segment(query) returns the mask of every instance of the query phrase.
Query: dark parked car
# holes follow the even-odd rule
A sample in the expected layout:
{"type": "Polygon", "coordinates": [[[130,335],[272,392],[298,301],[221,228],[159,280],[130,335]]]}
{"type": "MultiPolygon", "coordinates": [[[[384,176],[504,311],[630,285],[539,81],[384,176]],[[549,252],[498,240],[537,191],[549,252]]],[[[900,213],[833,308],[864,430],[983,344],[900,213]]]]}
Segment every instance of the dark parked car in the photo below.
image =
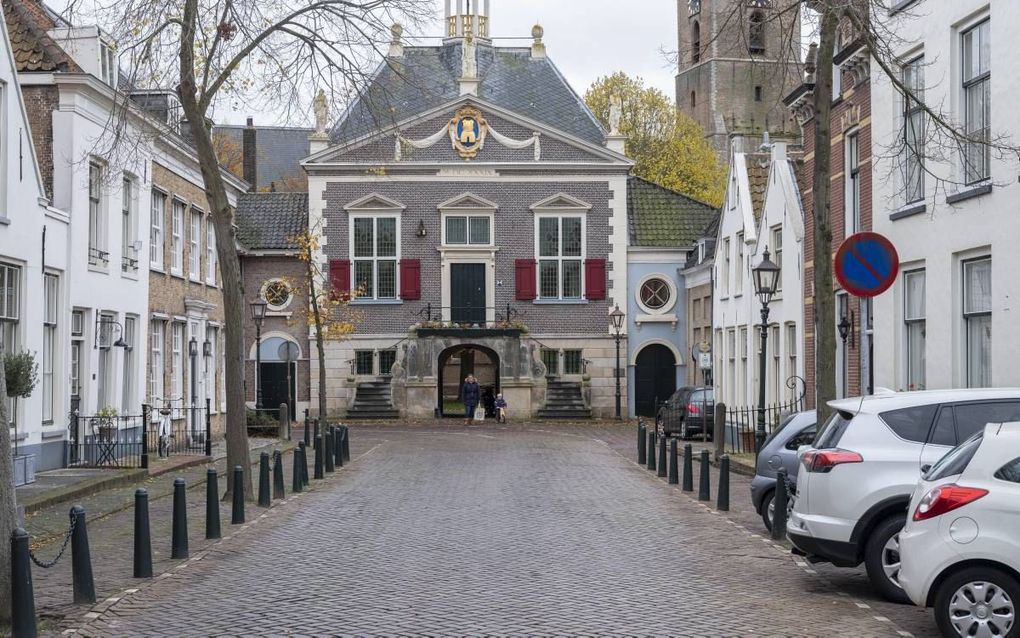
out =
{"type": "Polygon", "coordinates": [[[800,446],[811,444],[816,434],[816,411],[810,410],[789,415],[781,423],[779,428],[767,438],[758,457],[756,474],[751,483],[752,502],[767,528],[771,530],[774,511],[773,501],[775,494],[777,472],[781,467],[786,469],[790,483],[796,485],[799,465],[797,451],[800,446]]]}
{"type": "Polygon", "coordinates": [[[707,432],[707,437],[710,441],[713,435],[714,403],[713,388],[687,386],[679,389],[660,407],[656,419],[657,431],[668,436],[678,436],[684,439],[707,432]]]}

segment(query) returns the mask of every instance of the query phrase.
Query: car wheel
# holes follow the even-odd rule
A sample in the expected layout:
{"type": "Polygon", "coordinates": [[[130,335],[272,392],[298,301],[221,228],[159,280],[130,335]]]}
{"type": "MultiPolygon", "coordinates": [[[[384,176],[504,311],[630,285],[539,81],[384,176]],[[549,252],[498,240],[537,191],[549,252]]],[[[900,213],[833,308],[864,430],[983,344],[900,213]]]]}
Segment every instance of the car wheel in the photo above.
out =
{"type": "Polygon", "coordinates": [[[872,532],[865,547],[865,565],[870,582],[877,592],[889,601],[900,603],[910,602],[897,580],[900,569],[900,558],[899,535],[905,524],[905,516],[897,515],[888,518],[879,523],[872,532]]]}
{"type": "Polygon", "coordinates": [[[774,489],[766,494],[763,499],[761,509],[761,515],[763,523],[767,530],[771,532],[775,511],[775,501],[774,503],[775,494],[774,489]]]}
{"type": "Polygon", "coordinates": [[[1008,574],[992,567],[971,567],[957,573],[942,582],[935,593],[934,610],[936,621],[943,636],[994,636],[1004,638],[1017,638],[1020,634],[1020,625],[1017,618],[1017,608],[1020,601],[1020,582],[1008,574]]]}

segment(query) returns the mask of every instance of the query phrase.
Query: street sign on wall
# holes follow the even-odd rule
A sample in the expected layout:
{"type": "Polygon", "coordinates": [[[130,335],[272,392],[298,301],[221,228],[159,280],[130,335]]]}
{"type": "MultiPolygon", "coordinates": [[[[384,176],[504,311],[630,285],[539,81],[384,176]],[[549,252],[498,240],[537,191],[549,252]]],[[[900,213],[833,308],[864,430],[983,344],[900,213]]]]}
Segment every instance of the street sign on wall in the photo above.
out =
{"type": "Polygon", "coordinates": [[[838,250],[834,262],[835,276],[843,288],[852,295],[868,298],[878,296],[890,288],[895,281],[899,268],[898,254],[892,243],[882,235],[872,232],[861,232],[851,236],[844,241],[838,250]]]}

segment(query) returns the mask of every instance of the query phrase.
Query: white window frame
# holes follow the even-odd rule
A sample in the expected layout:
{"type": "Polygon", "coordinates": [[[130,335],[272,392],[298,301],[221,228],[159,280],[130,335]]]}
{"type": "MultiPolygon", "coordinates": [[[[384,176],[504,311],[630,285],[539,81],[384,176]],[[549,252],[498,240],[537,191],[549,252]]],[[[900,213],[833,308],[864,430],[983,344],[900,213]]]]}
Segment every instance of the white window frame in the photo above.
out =
{"type": "Polygon", "coordinates": [[[209,399],[210,413],[217,413],[218,404],[217,401],[217,391],[218,355],[219,349],[217,341],[218,328],[207,323],[206,330],[206,341],[210,343],[209,355],[205,357],[205,352],[203,347],[203,354],[205,374],[205,396],[209,399]]]}
{"type": "MultiPolygon", "coordinates": [[[[786,379],[792,379],[799,376],[797,365],[798,342],[797,333],[797,325],[793,322],[788,322],[785,326],[786,338],[787,368],[786,379]]],[[[798,385],[795,383],[787,386],[788,398],[791,402],[797,399],[797,394],[798,385]]]]}
{"type": "Polygon", "coordinates": [[[926,386],[926,362],[925,358],[926,342],[926,270],[922,268],[914,268],[903,272],[903,306],[905,362],[904,360],[905,388],[909,390],[924,390],[926,386]],[[920,307],[919,312],[912,312],[910,301],[911,282],[919,278],[921,289],[920,307]],[[919,370],[915,370],[913,365],[914,357],[912,333],[920,329],[919,370]]]}
{"type": "Polygon", "coordinates": [[[212,286],[216,286],[217,247],[216,244],[214,223],[211,214],[206,219],[206,284],[212,286]]]}
{"type": "Polygon", "coordinates": [[[108,267],[109,256],[107,250],[107,246],[105,210],[105,191],[103,187],[104,171],[104,165],[96,160],[90,160],[87,167],[87,189],[89,230],[88,241],[88,262],[90,266],[104,269],[108,267]]]}
{"type": "Polygon", "coordinates": [[[97,410],[102,410],[106,408],[118,408],[117,394],[114,385],[116,363],[112,354],[114,349],[112,336],[114,326],[118,322],[116,313],[102,311],[100,315],[98,330],[100,329],[98,358],[96,379],[97,383],[97,410]]]}
{"type": "Polygon", "coordinates": [[[83,381],[87,378],[83,374],[87,361],[82,355],[84,350],[84,310],[75,308],[71,313],[71,346],[68,372],[70,381],[69,392],[71,397],[76,397],[80,400],[83,396],[83,381]]]}
{"type": "Polygon", "coordinates": [[[963,180],[967,185],[976,184],[991,178],[991,149],[987,143],[990,139],[991,93],[991,58],[989,53],[989,68],[983,71],[980,67],[980,56],[981,44],[980,39],[975,48],[978,53],[978,67],[974,76],[967,67],[968,55],[967,38],[973,34],[978,37],[984,35],[990,39],[990,18],[987,17],[960,31],[960,72],[961,120],[965,134],[971,137],[982,136],[986,143],[965,143],[962,160],[963,180]],[[979,121],[970,111],[968,96],[977,91],[984,91],[984,110],[979,121]],[[978,163],[970,161],[980,152],[978,163]],[[975,122],[984,125],[978,130],[975,126],[975,122]]]}
{"type": "Polygon", "coordinates": [[[770,232],[771,237],[772,261],[780,267],[780,271],[779,276],[776,282],[776,294],[781,293],[783,288],[783,276],[786,270],[783,265],[782,259],[783,257],[783,227],[781,224],[771,227],[770,232]]]}
{"type": "Polygon", "coordinates": [[[123,319],[123,338],[127,346],[122,348],[123,354],[121,413],[126,415],[135,414],[136,395],[136,348],[138,344],[139,331],[138,327],[139,323],[137,315],[125,315],[123,319]]]}
{"type": "Polygon", "coordinates": [[[904,196],[905,205],[925,200],[925,173],[924,148],[926,127],[925,114],[923,106],[924,92],[924,54],[912,58],[901,66],[901,82],[919,99],[913,100],[903,93],[902,113],[903,123],[902,138],[903,150],[901,159],[904,196]],[[912,137],[909,131],[915,131],[912,137]],[[912,145],[911,136],[915,141],[912,145]]]}
{"type": "Polygon", "coordinates": [[[985,383],[977,382],[976,376],[977,372],[971,369],[970,333],[972,321],[982,323],[987,318],[990,331],[992,327],[992,305],[994,298],[994,281],[991,277],[994,273],[990,272],[990,284],[992,288],[989,293],[989,306],[988,310],[980,309],[969,309],[967,304],[968,286],[967,269],[976,264],[988,261],[990,270],[992,261],[991,254],[962,260],[961,306],[963,321],[963,334],[964,360],[963,373],[964,387],[991,387],[993,382],[992,377],[992,350],[989,348],[988,361],[984,364],[987,368],[987,378],[985,383]]]}
{"type": "Polygon", "coordinates": [[[730,293],[731,250],[731,239],[727,236],[723,241],[723,259],[721,269],[722,290],[723,298],[727,298],[730,293]]]}
{"type": "Polygon", "coordinates": [[[42,359],[40,366],[40,373],[42,385],[42,420],[45,425],[53,424],[56,411],[57,390],[54,381],[54,376],[59,345],[58,326],[58,319],[61,315],[60,311],[59,278],[58,274],[46,272],[44,276],[43,342],[42,359]]]}
{"type": "Polygon", "coordinates": [[[349,215],[349,253],[351,264],[351,290],[357,290],[357,262],[371,262],[373,272],[372,291],[361,291],[358,301],[372,301],[399,302],[401,289],[400,266],[402,247],[402,222],[401,215],[393,211],[387,211],[376,214],[365,214],[360,212],[349,215]],[[372,236],[373,253],[372,257],[355,257],[355,227],[357,220],[372,220],[373,238],[372,236]],[[380,219],[393,219],[395,223],[395,256],[378,256],[378,225],[380,219]],[[390,297],[380,297],[378,293],[379,271],[379,263],[394,261],[394,295],[390,297]]]}
{"type": "Polygon", "coordinates": [[[571,212],[540,212],[536,211],[534,217],[534,252],[536,263],[536,284],[535,291],[537,301],[586,301],[586,283],[585,263],[587,259],[587,217],[585,213],[571,212]],[[580,223],[581,243],[579,256],[563,256],[563,223],[564,219],[578,219],[580,223]],[[540,227],[543,219],[558,219],[558,247],[556,256],[541,256],[541,244],[540,227]],[[541,287],[542,261],[549,262],[556,261],[558,274],[557,281],[558,292],[556,297],[543,296],[541,287]],[[565,297],[564,292],[564,262],[576,262],[580,264],[579,296],[575,297],[565,297]]]}
{"type": "Polygon", "coordinates": [[[744,258],[745,250],[744,231],[736,233],[734,249],[736,254],[736,269],[734,273],[734,296],[742,296],[744,289],[744,258]]]}
{"type": "Polygon", "coordinates": [[[190,210],[188,227],[189,231],[189,280],[197,282],[201,281],[201,277],[202,235],[203,235],[202,226],[203,212],[199,209],[193,206],[190,210]]]}
{"type": "Polygon", "coordinates": [[[153,188],[151,192],[150,205],[150,269],[163,272],[165,268],[165,226],[168,196],[165,192],[153,188]]]}
{"type": "Polygon", "coordinates": [[[175,276],[183,277],[184,243],[184,237],[185,213],[187,209],[187,203],[177,198],[171,198],[171,274],[175,276]]]}
{"type": "Polygon", "coordinates": [[[180,321],[174,321],[171,325],[171,385],[170,398],[179,405],[183,405],[184,391],[184,355],[186,322],[180,321]]]}
{"type": "Polygon", "coordinates": [[[99,54],[100,56],[100,68],[101,78],[103,82],[112,87],[117,88],[118,82],[118,66],[115,46],[103,40],[100,40],[99,54]]]}
{"type": "Polygon", "coordinates": [[[122,181],[121,203],[122,243],[122,261],[121,268],[122,272],[138,272],[138,252],[135,247],[137,234],[137,180],[128,173],[124,173],[122,181]]]}
{"type": "Polygon", "coordinates": [[[149,348],[150,352],[149,367],[149,400],[154,408],[161,407],[165,399],[164,392],[165,357],[166,343],[166,321],[162,319],[152,319],[150,323],[150,329],[149,348]]]}
{"type": "Polygon", "coordinates": [[[862,177],[860,161],[860,129],[856,129],[845,134],[844,139],[844,237],[849,237],[861,230],[861,210],[862,206],[861,195],[861,181],[862,177]]]}
{"type": "Polygon", "coordinates": [[[459,212],[442,212],[442,242],[444,247],[457,248],[492,247],[494,240],[494,213],[486,211],[479,211],[459,212]],[[465,242],[451,242],[448,230],[448,223],[454,219],[463,219],[465,223],[465,242]],[[485,219],[488,226],[488,235],[485,242],[472,242],[471,231],[472,221],[485,219]]]}

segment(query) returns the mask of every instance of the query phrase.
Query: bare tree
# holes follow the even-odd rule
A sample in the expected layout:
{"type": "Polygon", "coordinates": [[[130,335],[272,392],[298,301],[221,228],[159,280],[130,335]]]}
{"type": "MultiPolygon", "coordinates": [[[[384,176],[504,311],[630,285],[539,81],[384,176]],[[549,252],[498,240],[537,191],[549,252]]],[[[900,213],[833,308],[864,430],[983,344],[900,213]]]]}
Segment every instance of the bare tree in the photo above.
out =
{"type": "MultiPolygon", "coordinates": [[[[305,110],[315,89],[322,88],[335,99],[359,93],[369,81],[389,40],[390,26],[397,22],[420,26],[435,9],[428,0],[283,0],[275,3],[258,0],[74,0],[67,14],[90,15],[121,44],[121,60],[130,59],[130,83],[138,87],[176,88],[199,160],[206,194],[216,232],[217,251],[224,287],[227,423],[227,465],[245,467],[245,492],[251,494],[243,383],[245,301],[236,246],[235,225],[208,120],[218,104],[230,98],[245,100],[251,107],[289,117],[305,110]]],[[[234,488],[230,472],[227,498],[234,488]]]]}
{"type": "Polygon", "coordinates": [[[0,456],[0,536],[0,566],[4,566],[0,571],[0,623],[9,624],[11,619],[11,545],[10,541],[11,535],[17,524],[16,501],[16,492],[14,484],[14,469],[9,421],[5,368],[0,355],[0,450],[4,451],[0,456]]]}

